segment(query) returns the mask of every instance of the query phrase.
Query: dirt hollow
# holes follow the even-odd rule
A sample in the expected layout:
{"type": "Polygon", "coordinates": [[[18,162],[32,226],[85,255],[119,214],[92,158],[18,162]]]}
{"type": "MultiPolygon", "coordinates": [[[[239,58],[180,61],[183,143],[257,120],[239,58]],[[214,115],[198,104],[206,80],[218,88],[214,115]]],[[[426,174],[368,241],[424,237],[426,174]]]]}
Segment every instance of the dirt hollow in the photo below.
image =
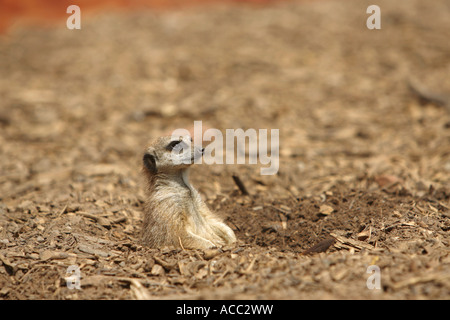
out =
{"type": "Polygon", "coordinates": [[[15,26],[0,41],[0,299],[450,299],[450,112],[445,102],[450,91],[450,1],[436,0],[431,3],[417,0],[377,1],[381,9],[381,30],[368,30],[366,25],[368,1],[351,1],[285,2],[270,6],[222,5],[156,12],[101,13],[82,20],[82,30],[68,30],[64,24],[42,29],[34,26],[15,26]],[[275,175],[261,176],[260,165],[199,165],[192,168],[192,180],[210,208],[219,213],[234,230],[239,240],[235,246],[208,251],[142,247],[139,240],[145,196],[141,170],[142,151],[151,139],[179,128],[192,128],[195,120],[202,120],[204,128],[280,129],[279,170],[275,175]],[[80,290],[67,288],[68,266],[80,268],[80,290]],[[377,273],[368,267],[377,266],[381,276],[379,289],[368,289],[367,280],[377,273]],[[442,99],[421,98],[409,85],[440,94],[442,99]],[[238,176],[251,195],[243,195],[231,176],[238,176]]]}

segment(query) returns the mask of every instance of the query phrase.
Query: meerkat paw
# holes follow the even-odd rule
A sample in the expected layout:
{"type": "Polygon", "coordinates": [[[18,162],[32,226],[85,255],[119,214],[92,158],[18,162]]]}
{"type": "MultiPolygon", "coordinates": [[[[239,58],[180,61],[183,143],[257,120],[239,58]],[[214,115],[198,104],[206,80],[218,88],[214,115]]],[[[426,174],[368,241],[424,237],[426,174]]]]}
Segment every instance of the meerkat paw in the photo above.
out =
{"type": "Polygon", "coordinates": [[[212,228],[214,232],[222,241],[224,245],[229,244],[236,242],[236,237],[233,230],[225,224],[223,223],[219,223],[215,225],[212,228]]]}

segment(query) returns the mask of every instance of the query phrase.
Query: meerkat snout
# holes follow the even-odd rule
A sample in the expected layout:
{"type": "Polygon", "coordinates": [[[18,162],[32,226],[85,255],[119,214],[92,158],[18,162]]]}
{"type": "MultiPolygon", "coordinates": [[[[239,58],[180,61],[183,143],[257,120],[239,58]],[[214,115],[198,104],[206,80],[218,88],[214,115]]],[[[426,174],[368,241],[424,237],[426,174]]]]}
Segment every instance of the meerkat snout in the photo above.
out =
{"type": "Polygon", "coordinates": [[[144,215],[144,224],[142,234],[143,243],[153,247],[159,247],[169,245],[183,248],[202,249],[221,246],[235,242],[236,238],[232,229],[225,224],[222,220],[210,211],[195,188],[189,182],[189,167],[202,157],[205,149],[200,146],[195,146],[189,136],[182,136],[175,139],[171,137],[162,137],[154,141],[143,155],[143,170],[147,179],[147,196],[144,215]]]}

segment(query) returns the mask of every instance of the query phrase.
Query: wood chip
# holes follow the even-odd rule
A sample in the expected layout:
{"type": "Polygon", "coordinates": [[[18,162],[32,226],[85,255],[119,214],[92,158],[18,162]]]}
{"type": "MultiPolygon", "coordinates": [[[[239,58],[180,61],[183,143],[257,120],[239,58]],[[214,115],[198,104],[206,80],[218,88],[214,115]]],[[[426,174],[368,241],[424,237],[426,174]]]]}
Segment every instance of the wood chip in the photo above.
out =
{"type": "Polygon", "coordinates": [[[302,252],[301,255],[305,255],[307,254],[324,252],[332,245],[337,241],[333,238],[329,238],[324,240],[323,240],[311,247],[302,252]]]}
{"type": "Polygon", "coordinates": [[[334,208],[330,206],[326,205],[321,205],[319,211],[320,214],[325,215],[330,215],[334,210],[334,208]]]}
{"type": "Polygon", "coordinates": [[[79,244],[78,247],[78,249],[82,252],[98,256],[105,257],[105,258],[109,256],[110,254],[107,252],[100,250],[96,249],[91,246],[83,244],[79,244]]]}
{"type": "Polygon", "coordinates": [[[8,273],[12,275],[14,275],[18,269],[17,265],[13,263],[10,262],[6,257],[1,254],[0,255],[0,260],[8,273]]]}
{"type": "Polygon", "coordinates": [[[371,238],[372,229],[369,225],[369,228],[365,228],[364,230],[357,234],[357,239],[361,241],[363,241],[371,238]]]}
{"type": "Polygon", "coordinates": [[[150,274],[151,272],[151,275],[157,276],[161,276],[165,274],[164,269],[161,265],[157,264],[154,264],[152,268],[150,274]]]}
{"type": "Polygon", "coordinates": [[[62,252],[47,250],[45,250],[39,254],[39,258],[44,261],[46,261],[56,259],[65,259],[69,257],[69,256],[66,252],[62,252]]]}
{"type": "Polygon", "coordinates": [[[204,250],[204,259],[209,260],[217,256],[221,253],[223,253],[223,251],[219,248],[215,248],[211,249],[208,249],[204,250]]]}
{"type": "Polygon", "coordinates": [[[394,283],[390,285],[394,290],[397,290],[411,285],[415,285],[420,283],[435,282],[442,282],[450,279],[450,273],[448,272],[438,272],[436,273],[426,274],[426,275],[414,277],[401,281],[394,283]]]}
{"type": "Polygon", "coordinates": [[[365,249],[371,250],[375,248],[371,245],[361,241],[343,237],[344,236],[340,236],[334,233],[331,233],[330,235],[335,238],[338,242],[348,247],[352,247],[356,249],[360,250],[364,248],[365,249]]]}
{"type": "Polygon", "coordinates": [[[151,299],[151,295],[147,289],[143,286],[139,280],[135,279],[129,279],[130,285],[130,289],[132,292],[136,300],[147,300],[151,299]]]}

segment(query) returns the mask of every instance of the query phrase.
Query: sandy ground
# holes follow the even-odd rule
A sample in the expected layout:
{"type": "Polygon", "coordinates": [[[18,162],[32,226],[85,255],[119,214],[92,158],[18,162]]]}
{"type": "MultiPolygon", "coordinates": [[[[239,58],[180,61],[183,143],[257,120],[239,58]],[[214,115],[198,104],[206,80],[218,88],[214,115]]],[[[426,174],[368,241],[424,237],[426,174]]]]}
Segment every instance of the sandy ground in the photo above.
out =
{"type": "Polygon", "coordinates": [[[0,40],[0,299],[450,299],[450,108],[428,99],[421,99],[409,89],[409,82],[448,98],[450,66],[450,1],[376,1],[382,11],[382,30],[367,30],[366,25],[368,1],[290,2],[267,7],[229,6],[199,7],[168,12],[104,13],[82,21],[82,29],[16,27],[0,40]],[[206,251],[145,248],[139,240],[145,196],[141,172],[142,153],[150,140],[178,128],[192,128],[195,120],[202,120],[204,128],[280,129],[280,165],[277,175],[261,176],[260,165],[197,165],[192,170],[192,180],[211,209],[217,211],[235,231],[239,241],[235,246],[206,251]],[[81,270],[80,291],[66,287],[67,268],[73,264],[81,270]],[[380,289],[369,290],[367,268],[372,265],[380,268],[380,289]],[[237,175],[251,194],[243,196],[231,176],[237,175]]]}

